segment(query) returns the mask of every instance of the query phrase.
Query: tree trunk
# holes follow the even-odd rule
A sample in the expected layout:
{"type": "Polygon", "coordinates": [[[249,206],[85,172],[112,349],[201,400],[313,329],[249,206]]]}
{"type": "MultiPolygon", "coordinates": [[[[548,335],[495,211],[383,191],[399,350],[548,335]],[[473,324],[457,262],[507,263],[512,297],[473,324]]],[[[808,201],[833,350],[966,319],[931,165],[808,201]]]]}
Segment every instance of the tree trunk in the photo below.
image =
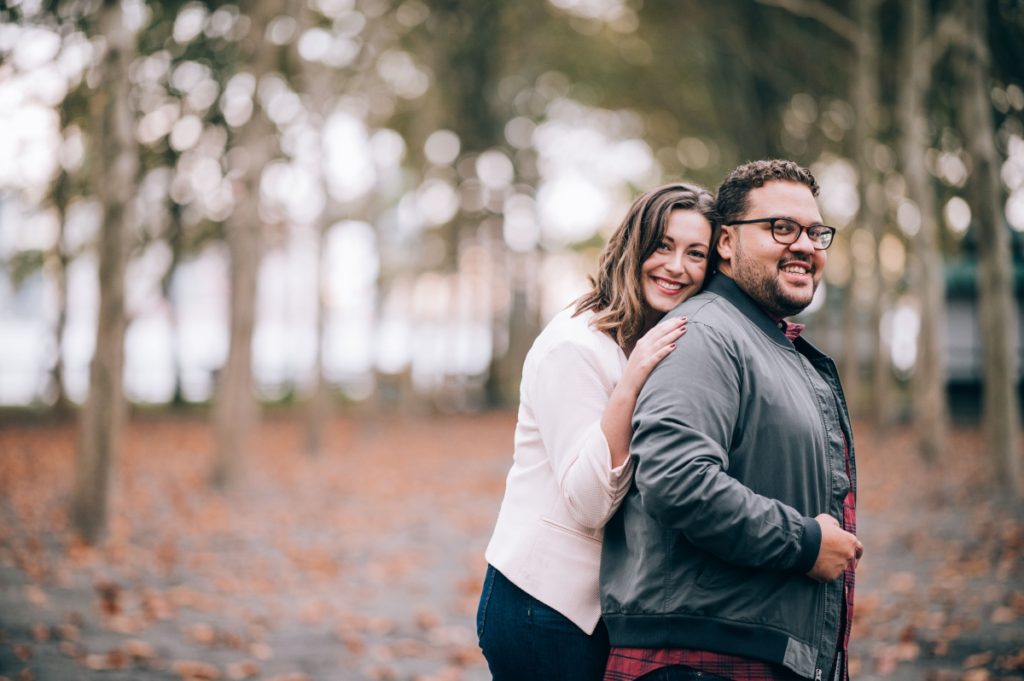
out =
{"type": "Polygon", "coordinates": [[[531,283],[539,280],[539,252],[535,250],[524,253],[508,252],[504,260],[505,279],[510,283],[507,318],[495,320],[494,334],[496,341],[502,332],[508,333],[506,337],[501,339],[505,351],[492,357],[489,376],[485,388],[487,402],[489,407],[506,407],[518,404],[522,370],[526,355],[541,329],[535,288],[531,288],[531,283]]]}
{"type": "MultiPolygon", "coordinates": [[[[855,156],[859,178],[858,188],[860,203],[858,222],[861,227],[872,231],[877,249],[886,231],[885,216],[875,191],[880,183],[871,158],[872,149],[877,139],[878,120],[880,111],[879,92],[879,67],[880,41],[878,23],[879,0],[864,0],[855,4],[857,30],[855,48],[857,56],[853,93],[856,116],[854,131],[855,156]]],[[[889,292],[878,258],[874,270],[876,295],[872,296],[869,313],[873,371],[872,380],[871,416],[876,427],[885,427],[892,411],[889,402],[891,383],[890,360],[887,347],[881,335],[881,320],[889,298],[889,292]]],[[[856,352],[856,343],[851,337],[848,341],[856,352]]]]}
{"type": "Polygon", "coordinates": [[[54,247],[48,258],[51,263],[57,298],[57,316],[54,327],[54,342],[56,355],[53,367],[50,372],[50,383],[53,387],[54,395],[53,412],[60,416],[68,415],[73,408],[67,395],[64,378],[65,368],[63,357],[63,341],[67,317],[67,271],[69,259],[64,247],[67,209],[70,190],[70,179],[66,171],[62,170],[57,180],[54,193],[54,204],[58,219],[58,232],[54,247]]]}
{"type": "Polygon", "coordinates": [[[1021,495],[1020,454],[1017,447],[1019,428],[1019,409],[1017,388],[1019,373],[1017,357],[1018,335],[1018,314],[1015,302],[1010,238],[1003,216],[999,172],[1000,164],[995,144],[995,134],[989,92],[990,57],[986,37],[987,33],[985,3],[969,0],[963,0],[959,6],[965,43],[956,60],[961,126],[973,164],[971,177],[979,248],[978,278],[979,308],[984,364],[984,428],[987,448],[992,459],[996,481],[1003,491],[1015,498],[1021,495]]]}
{"type": "Polygon", "coordinates": [[[170,328],[174,382],[172,405],[180,408],[185,402],[182,379],[181,349],[178,342],[179,318],[177,303],[173,293],[173,284],[176,271],[184,256],[184,226],[182,218],[182,207],[172,199],[168,204],[169,219],[168,230],[166,236],[167,242],[171,250],[171,261],[161,281],[161,292],[168,306],[170,317],[170,328]]]}
{"type": "Polygon", "coordinates": [[[841,349],[842,357],[840,370],[844,391],[850,404],[850,408],[854,415],[860,415],[863,410],[862,379],[860,373],[860,354],[857,340],[860,334],[860,312],[855,292],[857,286],[854,272],[852,270],[854,260],[851,255],[851,272],[844,291],[842,301],[842,328],[841,349]]]}
{"type": "Polygon", "coordinates": [[[717,89],[716,96],[720,98],[721,111],[729,111],[723,122],[733,146],[723,161],[735,164],[754,159],[768,158],[776,154],[777,143],[773,141],[769,126],[764,124],[768,117],[761,85],[754,65],[758,58],[756,47],[751,44],[750,36],[758,33],[757,27],[753,26],[752,12],[743,11],[738,18],[728,3],[709,3],[706,7],[713,32],[721,36],[722,44],[731,46],[726,50],[714,50],[710,67],[716,81],[729,85],[717,89]]]}
{"type": "Polygon", "coordinates": [[[275,12],[273,4],[267,0],[254,4],[250,15],[251,27],[239,46],[238,64],[250,66],[257,83],[252,115],[240,130],[235,147],[246,152],[233,170],[238,172],[234,210],[225,225],[230,262],[230,339],[228,356],[218,378],[217,393],[213,411],[216,455],[211,481],[215,487],[223,489],[235,482],[241,472],[241,456],[250,444],[249,434],[256,422],[257,406],[253,392],[252,361],[252,337],[255,321],[256,291],[261,254],[263,225],[259,209],[261,172],[272,156],[275,134],[259,103],[259,84],[261,77],[273,70],[277,53],[264,39],[267,25],[275,12]]]}
{"type": "MultiPolygon", "coordinates": [[[[448,35],[449,39],[435,45],[435,72],[447,74],[436,87],[439,124],[457,133],[462,144],[461,155],[475,155],[491,149],[504,146],[503,133],[504,118],[497,110],[496,88],[501,76],[500,61],[503,47],[499,37],[505,34],[506,8],[499,0],[486,0],[476,5],[473,13],[466,13],[464,5],[453,0],[434,0],[430,3],[438,32],[448,35]]],[[[526,355],[517,345],[510,344],[504,349],[500,341],[502,334],[495,333],[485,390],[490,407],[514,405],[518,395],[518,377],[526,355]],[[511,372],[506,369],[510,365],[517,367],[511,372]]],[[[441,230],[446,242],[445,270],[458,271],[460,251],[467,242],[480,241],[479,224],[484,220],[484,216],[466,215],[461,212],[441,230]]],[[[516,282],[510,279],[507,284],[513,292],[513,310],[516,311],[516,282]]]]}
{"type": "Polygon", "coordinates": [[[324,375],[323,348],[326,330],[326,319],[328,311],[325,291],[327,284],[325,280],[326,236],[326,218],[322,217],[320,223],[317,227],[319,240],[316,279],[317,306],[316,339],[314,353],[314,387],[306,408],[306,453],[313,457],[319,456],[323,448],[323,436],[330,409],[328,386],[324,375]]]}
{"type": "MultiPolygon", "coordinates": [[[[327,233],[335,217],[341,213],[337,204],[331,197],[326,178],[327,168],[322,155],[317,167],[319,185],[324,197],[324,207],[313,226],[317,235],[317,250],[316,271],[313,278],[316,286],[317,310],[312,392],[304,405],[305,437],[305,449],[308,456],[316,457],[322,454],[325,428],[331,414],[330,387],[324,375],[324,348],[328,310],[327,292],[328,288],[327,233]]],[[[340,95],[358,87],[358,74],[341,81],[336,70],[318,63],[303,60],[298,53],[296,42],[289,55],[295,65],[295,71],[301,78],[308,108],[311,112],[322,141],[326,122],[330,117],[340,95]]],[[[308,3],[293,3],[291,9],[303,30],[317,24],[315,13],[308,3]]],[[[360,75],[371,69],[371,65],[359,62],[352,70],[360,75]]],[[[372,51],[365,44],[361,53],[361,60],[365,60],[372,51]]]]}
{"type": "Polygon", "coordinates": [[[129,92],[128,68],[134,56],[134,34],[124,25],[120,2],[106,0],[100,10],[99,33],[107,38],[107,51],[101,66],[101,79],[89,103],[95,126],[92,147],[96,193],[103,206],[104,217],[99,244],[100,304],[95,352],[91,363],[89,395],[81,419],[80,442],[72,501],[71,518],[75,530],[86,543],[94,544],[101,539],[106,529],[111,471],[117,458],[125,409],[122,384],[125,334],[124,281],[127,236],[135,218],[132,206],[137,180],[138,156],[134,134],[134,124],[129,92]]]}
{"type": "Polygon", "coordinates": [[[935,462],[944,447],[948,425],[948,410],[946,400],[945,285],[934,186],[926,168],[925,155],[929,140],[924,99],[931,86],[932,55],[926,50],[925,29],[930,24],[927,0],[908,0],[904,6],[908,12],[903,22],[903,74],[899,106],[904,172],[910,199],[915,203],[920,215],[920,227],[913,240],[916,264],[914,282],[920,304],[920,327],[917,358],[913,377],[912,408],[920,453],[926,461],[935,462]]]}

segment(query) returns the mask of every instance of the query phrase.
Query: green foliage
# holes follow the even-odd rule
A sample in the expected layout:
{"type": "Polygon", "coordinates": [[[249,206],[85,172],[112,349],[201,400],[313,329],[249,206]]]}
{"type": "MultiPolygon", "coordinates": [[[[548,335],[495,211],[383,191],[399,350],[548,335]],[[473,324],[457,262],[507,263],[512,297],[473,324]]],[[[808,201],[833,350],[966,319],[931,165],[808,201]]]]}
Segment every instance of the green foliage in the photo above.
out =
{"type": "Polygon", "coordinates": [[[6,270],[12,285],[16,288],[20,288],[23,283],[32,276],[42,270],[46,259],[46,252],[36,249],[17,251],[7,262],[6,270]]]}

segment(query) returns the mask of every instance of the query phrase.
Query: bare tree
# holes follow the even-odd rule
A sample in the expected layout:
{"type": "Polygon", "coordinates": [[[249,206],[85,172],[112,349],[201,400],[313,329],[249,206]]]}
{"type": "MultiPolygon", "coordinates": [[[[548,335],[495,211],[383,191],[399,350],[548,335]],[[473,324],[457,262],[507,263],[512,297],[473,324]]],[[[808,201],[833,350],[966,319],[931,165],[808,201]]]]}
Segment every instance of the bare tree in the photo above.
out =
{"type": "Polygon", "coordinates": [[[135,53],[135,35],[125,24],[120,1],[105,0],[100,10],[98,26],[106,41],[106,53],[99,67],[99,80],[90,102],[94,133],[91,146],[91,159],[97,195],[102,205],[104,218],[99,241],[100,304],[95,352],[91,363],[89,395],[81,419],[81,428],[71,515],[75,531],[88,543],[97,543],[106,529],[111,471],[117,458],[125,409],[122,384],[126,319],[124,305],[124,279],[127,234],[135,219],[132,203],[137,182],[138,155],[134,135],[133,111],[130,100],[128,70],[135,53]]]}
{"type": "MultiPolygon", "coordinates": [[[[858,170],[859,208],[857,222],[875,236],[876,249],[880,246],[887,227],[880,182],[872,157],[873,148],[877,141],[881,106],[879,92],[879,60],[881,51],[878,13],[880,0],[862,0],[855,3],[856,27],[854,46],[857,55],[853,88],[853,104],[856,114],[854,129],[855,158],[858,170]]],[[[890,406],[891,368],[888,349],[880,332],[882,316],[889,303],[890,293],[879,261],[874,269],[876,295],[871,297],[870,314],[873,365],[871,415],[876,427],[884,426],[892,413],[890,406]]],[[[851,336],[850,340],[854,363],[858,360],[857,348],[851,336]]]]}
{"type": "MultiPolygon", "coordinates": [[[[887,230],[884,207],[878,196],[879,179],[872,160],[872,152],[878,138],[878,129],[882,106],[879,93],[881,43],[878,14],[881,0],[860,0],[854,3],[852,18],[831,7],[820,0],[759,0],[762,4],[779,7],[795,15],[813,19],[828,29],[850,46],[855,56],[853,76],[850,88],[850,99],[855,112],[853,135],[853,155],[858,171],[859,209],[855,224],[873,233],[876,248],[887,230]]],[[[880,331],[882,316],[889,300],[888,287],[876,258],[874,273],[875,295],[871,297],[869,310],[872,358],[871,415],[877,427],[883,425],[890,416],[889,401],[891,370],[887,349],[880,331]]],[[[844,383],[854,402],[861,402],[860,352],[857,341],[859,337],[860,311],[850,283],[844,303],[843,316],[845,347],[842,363],[844,383]]]]}
{"type": "Polygon", "coordinates": [[[961,127],[973,164],[971,177],[980,257],[978,270],[979,312],[984,362],[984,430],[997,481],[1004,491],[1016,498],[1021,494],[1021,464],[1017,445],[1020,425],[1017,389],[1019,369],[1016,353],[1018,344],[1018,317],[1013,295],[1012,257],[1008,230],[1003,217],[999,172],[1000,163],[996,148],[992,109],[989,94],[990,55],[987,41],[986,4],[972,0],[960,0],[958,7],[960,46],[955,59],[961,127]]]}
{"type": "Polygon", "coordinates": [[[274,70],[277,52],[264,38],[268,24],[275,15],[275,2],[261,0],[251,5],[249,32],[240,41],[237,63],[248,67],[256,82],[252,115],[240,129],[234,146],[243,153],[233,156],[237,164],[231,170],[237,174],[235,208],[226,223],[226,240],[230,257],[230,339],[228,356],[219,376],[213,414],[216,454],[211,480],[215,487],[223,488],[231,484],[240,473],[242,452],[248,447],[250,430],[256,423],[257,406],[253,393],[252,360],[252,336],[255,322],[256,292],[263,237],[263,222],[260,212],[260,181],[263,168],[272,157],[276,142],[275,132],[260,106],[259,87],[261,77],[274,70]]]}
{"type": "Polygon", "coordinates": [[[919,228],[913,239],[913,287],[918,293],[921,317],[917,357],[913,380],[912,407],[920,452],[926,461],[935,461],[943,450],[948,429],[948,410],[946,396],[946,350],[945,285],[935,190],[926,167],[926,151],[929,145],[929,133],[924,101],[931,87],[935,54],[933,42],[927,33],[931,22],[927,0],[908,0],[903,6],[906,14],[902,23],[902,71],[898,111],[903,169],[909,197],[919,213],[919,228]]]}
{"type": "MultiPolygon", "coordinates": [[[[451,38],[432,45],[435,72],[448,74],[437,86],[434,101],[437,122],[457,133],[461,139],[463,159],[504,145],[502,104],[496,91],[503,72],[503,59],[512,48],[501,37],[535,17],[536,5],[528,4],[520,7],[490,0],[483,1],[471,16],[460,3],[449,0],[431,0],[433,30],[451,38]]],[[[528,302],[532,297],[528,289],[536,283],[521,276],[521,272],[535,256],[508,253],[502,245],[495,252],[495,266],[506,278],[504,282],[510,292],[507,318],[495,320],[492,354],[485,387],[486,399],[490,406],[507,406],[516,403],[522,364],[529,347],[539,330],[537,315],[528,302]]],[[[458,269],[460,252],[469,241],[497,243],[501,240],[485,234],[487,217],[460,212],[446,228],[447,252],[445,267],[450,270],[458,269]]]]}
{"type": "Polygon", "coordinates": [[[54,342],[56,357],[50,372],[50,382],[55,392],[54,411],[62,415],[69,413],[72,407],[66,391],[64,378],[65,368],[63,357],[63,341],[67,317],[67,270],[70,260],[65,244],[65,231],[71,181],[67,171],[61,170],[55,183],[52,193],[53,204],[57,212],[58,224],[58,232],[53,247],[47,255],[51,272],[55,280],[57,315],[54,327],[54,342]]]}

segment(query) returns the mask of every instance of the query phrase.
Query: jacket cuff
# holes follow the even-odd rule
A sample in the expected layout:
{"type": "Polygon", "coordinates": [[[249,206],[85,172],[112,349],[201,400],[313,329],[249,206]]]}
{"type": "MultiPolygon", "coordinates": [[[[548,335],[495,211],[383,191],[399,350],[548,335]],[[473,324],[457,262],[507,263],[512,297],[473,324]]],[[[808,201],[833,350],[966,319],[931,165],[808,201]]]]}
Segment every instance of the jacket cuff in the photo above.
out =
{"type": "Polygon", "coordinates": [[[800,553],[792,570],[799,574],[805,574],[813,568],[819,553],[822,536],[821,527],[816,519],[805,517],[803,521],[803,529],[800,540],[800,553]]]}

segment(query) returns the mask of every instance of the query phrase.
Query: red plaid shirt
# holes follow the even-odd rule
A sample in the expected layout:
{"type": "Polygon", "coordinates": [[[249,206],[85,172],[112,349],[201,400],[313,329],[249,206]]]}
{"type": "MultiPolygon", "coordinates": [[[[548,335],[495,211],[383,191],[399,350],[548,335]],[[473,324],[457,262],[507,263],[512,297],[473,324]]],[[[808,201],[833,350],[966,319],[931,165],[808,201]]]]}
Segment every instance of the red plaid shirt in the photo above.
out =
{"type": "MultiPolygon", "coordinates": [[[[801,677],[785,667],[754,659],[702,650],[629,648],[616,647],[611,649],[603,681],[631,681],[665,666],[683,665],[705,673],[734,681],[803,681],[801,677]]],[[[830,678],[836,678],[840,681],[848,681],[847,651],[852,626],[855,577],[855,564],[844,571],[844,597],[837,654],[834,664],[840,665],[838,670],[833,669],[830,678]]],[[[844,455],[847,475],[852,487],[844,499],[842,526],[844,530],[856,535],[856,502],[852,485],[849,445],[844,432],[844,455]]],[[[794,341],[804,329],[804,325],[783,321],[779,325],[789,341],[794,341]]]]}
{"type": "Polygon", "coordinates": [[[803,678],[783,667],[758,660],[708,651],[677,649],[611,648],[603,681],[631,681],[663,667],[677,665],[684,665],[708,674],[736,681],[805,681],[803,678]]]}

